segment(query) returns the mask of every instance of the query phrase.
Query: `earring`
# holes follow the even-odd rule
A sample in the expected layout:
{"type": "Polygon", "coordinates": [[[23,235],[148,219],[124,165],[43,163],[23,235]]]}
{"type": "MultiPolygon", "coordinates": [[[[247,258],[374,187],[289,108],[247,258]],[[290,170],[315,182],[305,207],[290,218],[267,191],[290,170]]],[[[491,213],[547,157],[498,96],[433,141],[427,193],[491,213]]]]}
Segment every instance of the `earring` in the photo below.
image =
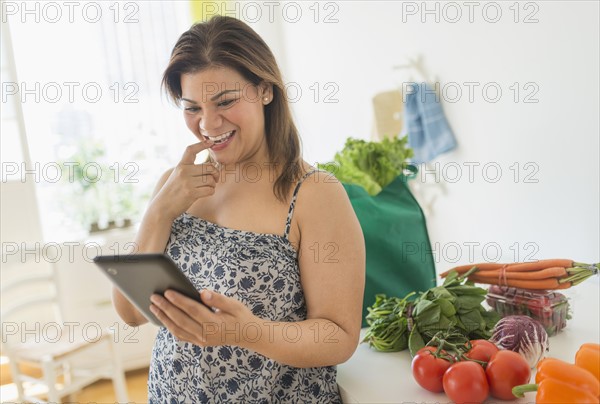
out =
{"type": "Polygon", "coordinates": [[[268,97],[264,97],[263,100],[266,102],[268,102],[268,97]]]}

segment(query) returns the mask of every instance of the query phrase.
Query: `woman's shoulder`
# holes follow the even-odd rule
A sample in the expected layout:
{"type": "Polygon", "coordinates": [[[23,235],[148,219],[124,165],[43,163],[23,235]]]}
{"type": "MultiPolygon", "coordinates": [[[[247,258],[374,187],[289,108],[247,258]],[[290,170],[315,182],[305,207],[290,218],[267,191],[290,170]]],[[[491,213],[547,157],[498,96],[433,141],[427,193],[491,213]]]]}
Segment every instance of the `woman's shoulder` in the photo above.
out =
{"type": "MultiPolygon", "coordinates": [[[[324,205],[335,206],[341,204],[349,203],[346,191],[340,181],[330,172],[308,165],[305,167],[306,173],[312,173],[304,178],[298,192],[298,207],[304,211],[310,211],[316,208],[323,212],[324,205]]],[[[335,212],[334,208],[331,212],[335,212]]]]}
{"type": "Polygon", "coordinates": [[[303,182],[307,184],[316,184],[314,185],[306,185],[314,191],[322,191],[326,189],[339,189],[343,190],[341,183],[333,174],[325,170],[313,167],[307,171],[308,175],[303,182]]]}
{"type": "Polygon", "coordinates": [[[332,237],[344,238],[351,237],[360,233],[360,225],[357,218],[347,193],[341,182],[332,174],[323,170],[318,170],[305,179],[299,189],[296,206],[297,222],[302,239],[312,245],[312,241],[332,237]]]}

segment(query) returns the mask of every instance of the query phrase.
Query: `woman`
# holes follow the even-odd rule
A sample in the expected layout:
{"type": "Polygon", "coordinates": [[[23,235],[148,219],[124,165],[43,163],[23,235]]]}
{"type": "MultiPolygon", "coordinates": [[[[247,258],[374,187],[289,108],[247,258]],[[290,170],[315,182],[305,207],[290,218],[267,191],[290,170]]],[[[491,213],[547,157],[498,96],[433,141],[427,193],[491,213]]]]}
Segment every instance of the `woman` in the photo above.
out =
{"type": "MultiPolygon", "coordinates": [[[[151,297],[151,309],[164,325],[157,334],[149,375],[149,402],[340,402],[334,366],[347,360],[357,348],[360,328],[365,266],[364,241],[361,228],[342,185],[328,173],[318,171],[301,159],[298,133],[294,126],[277,63],[265,42],[247,24],[230,17],[216,16],[207,22],[194,25],[178,39],[162,81],[173,101],[183,106],[186,125],[200,142],[188,146],[179,164],[160,178],[136,239],[140,252],[166,252],[197,287],[203,300],[212,310],[173,291],[151,297]],[[209,149],[209,161],[195,165],[196,153],[209,149]]],[[[115,307],[126,323],[143,324],[147,320],[115,289],[115,307]]]]}

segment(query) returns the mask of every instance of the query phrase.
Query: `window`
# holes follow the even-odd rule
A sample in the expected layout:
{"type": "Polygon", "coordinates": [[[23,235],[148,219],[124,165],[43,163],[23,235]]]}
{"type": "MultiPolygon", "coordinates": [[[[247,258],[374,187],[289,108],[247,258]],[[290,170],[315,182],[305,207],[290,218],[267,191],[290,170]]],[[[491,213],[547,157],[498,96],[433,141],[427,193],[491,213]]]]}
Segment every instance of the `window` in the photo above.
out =
{"type": "Polygon", "coordinates": [[[9,57],[2,45],[2,164],[16,163],[20,170],[9,179],[35,181],[41,223],[45,240],[62,240],[85,235],[89,224],[117,218],[138,220],[158,177],[179,158],[183,149],[191,139],[178,110],[174,108],[160,90],[161,75],[168,62],[172,47],[181,33],[190,27],[189,2],[37,2],[3,2],[3,17],[10,26],[17,77],[11,77],[5,63],[9,57]],[[20,140],[14,102],[22,104],[27,142],[20,140]]]}

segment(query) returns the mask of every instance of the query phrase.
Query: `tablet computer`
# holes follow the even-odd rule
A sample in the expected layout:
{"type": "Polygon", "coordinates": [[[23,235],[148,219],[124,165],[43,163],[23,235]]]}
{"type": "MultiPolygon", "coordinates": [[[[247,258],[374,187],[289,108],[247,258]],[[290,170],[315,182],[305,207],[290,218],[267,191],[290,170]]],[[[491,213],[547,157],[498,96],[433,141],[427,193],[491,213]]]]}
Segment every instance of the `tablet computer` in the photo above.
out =
{"type": "Polygon", "coordinates": [[[171,258],[164,254],[130,254],[126,255],[108,255],[95,257],[94,262],[132,304],[152,323],[159,326],[164,326],[160,320],[149,310],[151,295],[155,293],[162,295],[168,289],[172,289],[194,300],[204,304],[201,300],[199,292],[182,272],[171,258]]]}

